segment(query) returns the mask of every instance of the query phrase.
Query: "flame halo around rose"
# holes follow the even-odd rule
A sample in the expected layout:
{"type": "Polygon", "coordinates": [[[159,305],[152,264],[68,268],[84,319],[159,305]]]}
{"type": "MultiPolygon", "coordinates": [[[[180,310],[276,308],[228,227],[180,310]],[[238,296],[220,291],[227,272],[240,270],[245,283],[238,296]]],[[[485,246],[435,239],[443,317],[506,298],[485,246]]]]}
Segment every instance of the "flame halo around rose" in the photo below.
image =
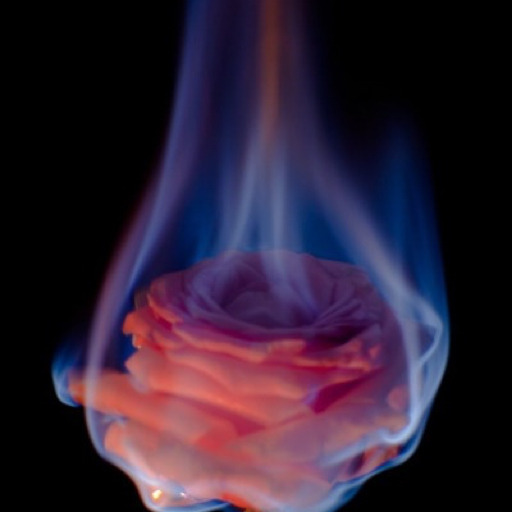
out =
{"type": "Polygon", "coordinates": [[[160,165],[107,273],[83,353],[61,353],[54,362],[54,382],[60,398],[84,404],[92,443],[101,455],[124,470],[137,485],[146,506],[153,511],[209,511],[233,504],[266,512],[328,512],[344,504],[370,475],[406,459],[415,449],[443,375],[448,355],[448,317],[441,260],[428,184],[423,173],[423,158],[408,122],[389,122],[389,133],[366,151],[364,165],[349,161],[323,132],[312,99],[315,95],[304,52],[301,2],[265,0],[191,1],[172,122],[160,165]]]}
{"type": "Polygon", "coordinates": [[[70,379],[69,390],[74,399],[106,415],[105,449],[138,483],[142,493],[160,507],[203,503],[216,499],[269,511],[286,502],[288,510],[307,510],[329,500],[335,486],[354,486],[375,469],[390,463],[401,452],[401,443],[392,440],[407,426],[406,361],[401,330],[395,317],[362,271],[354,266],[287,251],[270,251],[259,253],[230,252],[156,279],[139,299],[140,307],[127,315],[123,330],[132,337],[136,352],[126,360],[126,371],[103,371],[93,382],[76,373],[70,379]],[[85,389],[88,385],[96,390],[86,398],[85,389]]]}

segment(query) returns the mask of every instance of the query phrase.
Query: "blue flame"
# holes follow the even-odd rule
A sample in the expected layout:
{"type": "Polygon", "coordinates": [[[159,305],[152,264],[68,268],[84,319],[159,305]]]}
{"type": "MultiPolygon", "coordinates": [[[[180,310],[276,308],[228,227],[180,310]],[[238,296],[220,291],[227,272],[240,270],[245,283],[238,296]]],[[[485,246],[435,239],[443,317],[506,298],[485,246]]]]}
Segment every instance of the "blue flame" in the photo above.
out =
{"type": "MultiPolygon", "coordinates": [[[[410,457],[420,440],[430,408],[445,369],[448,353],[448,315],[428,167],[410,120],[392,118],[380,142],[367,150],[374,156],[361,165],[346,158],[342,147],[330,148],[313,103],[314,93],[302,39],[300,11],[283,2],[277,15],[270,13],[270,21],[278,26],[275,31],[259,21],[267,1],[190,1],[180,74],[167,144],[158,170],[138,214],[109,269],[85,352],[62,351],[54,362],[54,381],[58,396],[64,403],[75,404],[66,391],[69,368],[84,367],[86,378],[94,380],[104,368],[121,367],[132,348],[121,332],[122,321],[132,308],[133,297],[161,274],[181,269],[229,250],[252,251],[279,249],[308,253],[319,258],[349,262],[363,268],[400,320],[408,371],[406,378],[411,400],[407,426],[394,434],[383,430],[378,440],[384,445],[401,446],[398,454],[369,473],[335,485],[316,510],[330,510],[348,501],[369,477],[410,457]]],[[[147,493],[157,485],[174,495],[180,492],[170,483],[154,482],[133,465],[104,451],[105,421],[90,407],[86,418],[96,450],[123,469],[139,485],[144,503],[153,510],[181,510],[180,506],[159,506],[147,493]]],[[[186,510],[210,510],[229,506],[222,501],[187,506],[186,510]]],[[[373,437],[350,449],[363,450],[378,443],[373,437]]],[[[348,458],[345,452],[331,454],[327,464],[348,458]]],[[[286,503],[273,503],[288,511],[286,503]]]]}

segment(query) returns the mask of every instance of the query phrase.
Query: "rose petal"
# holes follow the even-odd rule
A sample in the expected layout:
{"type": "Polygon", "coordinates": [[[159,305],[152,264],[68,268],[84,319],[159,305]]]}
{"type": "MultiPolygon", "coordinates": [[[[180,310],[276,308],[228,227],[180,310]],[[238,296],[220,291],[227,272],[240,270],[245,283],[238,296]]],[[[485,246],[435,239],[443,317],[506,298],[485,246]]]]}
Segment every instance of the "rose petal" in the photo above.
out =
{"type": "Polygon", "coordinates": [[[305,467],[266,467],[258,469],[241,460],[207,454],[198,449],[187,446],[171,436],[157,432],[131,421],[120,424],[116,422],[110,425],[105,440],[105,446],[109,451],[139,468],[143,468],[149,476],[157,475],[161,479],[178,483],[184,487],[186,492],[198,498],[207,500],[224,497],[234,497],[240,501],[241,495],[245,503],[262,510],[267,510],[277,503],[286,503],[291,506],[305,505],[318,501],[330,488],[330,484],[305,467]]]}
{"type": "Polygon", "coordinates": [[[355,381],[366,373],[366,368],[319,368],[295,367],[288,364],[271,364],[253,363],[220,353],[214,353],[196,350],[183,350],[179,351],[164,352],[170,363],[169,372],[174,364],[188,366],[204,373],[221,384],[227,389],[235,392],[240,395],[248,396],[268,394],[292,400],[302,400],[328,386],[355,381]]]}
{"type": "Polygon", "coordinates": [[[164,344],[173,339],[171,325],[165,320],[157,318],[153,309],[149,306],[145,306],[132,312],[127,315],[123,324],[123,332],[126,334],[131,334],[139,336],[149,340],[154,340],[158,343],[164,344]]]}
{"type": "Polygon", "coordinates": [[[311,412],[308,406],[299,401],[286,399],[275,395],[271,388],[259,388],[259,392],[250,396],[244,396],[238,393],[236,387],[230,390],[208,375],[189,366],[181,365],[176,361],[173,365],[160,353],[144,346],[127,361],[126,366],[138,381],[155,391],[163,392],[175,396],[188,398],[219,408],[219,415],[224,410],[241,416],[249,420],[266,426],[275,424],[297,416],[307,415],[311,412]]]}
{"type": "Polygon", "coordinates": [[[211,329],[202,328],[187,324],[179,324],[174,327],[174,332],[180,340],[188,343],[191,347],[203,350],[231,355],[247,361],[258,362],[280,355],[289,355],[300,352],[305,348],[307,343],[305,340],[297,338],[282,338],[254,343],[226,336],[221,332],[211,329]]]}
{"type": "Polygon", "coordinates": [[[386,408],[375,403],[371,399],[357,403],[344,398],[340,400],[324,412],[304,418],[300,418],[291,422],[241,437],[233,440],[227,445],[227,449],[241,455],[263,461],[311,462],[346,450],[363,438],[383,429],[395,432],[406,424],[406,418],[386,408]]]}
{"type": "Polygon", "coordinates": [[[205,411],[180,398],[156,393],[145,392],[135,387],[132,379],[129,375],[111,371],[105,371],[93,381],[76,375],[71,377],[69,383],[69,391],[74,400],[99,411],[108,414],[131,418],[156,430],[167,432],[182,440],[190,443],[207,442],[213,445],[219,445],[236,436],[236,432],[231,423],[205,411]]]}

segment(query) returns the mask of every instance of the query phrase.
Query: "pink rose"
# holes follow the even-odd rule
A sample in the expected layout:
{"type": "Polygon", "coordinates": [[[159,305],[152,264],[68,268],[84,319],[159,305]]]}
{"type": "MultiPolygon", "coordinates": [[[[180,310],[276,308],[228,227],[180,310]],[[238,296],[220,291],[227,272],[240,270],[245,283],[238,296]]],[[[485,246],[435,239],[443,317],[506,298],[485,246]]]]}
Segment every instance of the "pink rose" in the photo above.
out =
{"type": "MultiPolygon", "coordinates": [[[[200,503],[217,498],[242,506],[265,510],[287,506],[287,510],[321,509],[335,485],[365,475],[398,454],[398,446],[382,443],[382,432],[396,433],[408,423],[404,412],[408,401],[401,380],[405,378],[401,333],[395,318],[364,273],[355,266],[285,251],[271,251],[259,253],[230,252],[201,262],[186,270],[162,276],[152,283],[141,306],[126,317],[124,331],[132,336],[136,351],[126,362],[127,373],[105,371],[94,384],[97,391],[85,404],[109,415],[110,421],[104,441],[105,447],[135,479],[147,504],[155,507],[200,503]]],[[[69,389],[76,399],[84,403],[86,379],[73,377],[69,389]]]]}

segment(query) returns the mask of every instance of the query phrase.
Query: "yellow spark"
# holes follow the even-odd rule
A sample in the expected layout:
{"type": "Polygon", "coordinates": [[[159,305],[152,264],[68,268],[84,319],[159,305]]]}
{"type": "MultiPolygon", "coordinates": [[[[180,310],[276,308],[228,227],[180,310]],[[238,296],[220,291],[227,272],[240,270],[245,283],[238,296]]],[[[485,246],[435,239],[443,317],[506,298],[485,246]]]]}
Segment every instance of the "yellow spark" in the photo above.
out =
{"type": "Polygon", "coordinates": [[[151,496],[154,501],[158,501],[162,496],[163,493],[161,489],[156,489],[151,492],[151,496]]]}

